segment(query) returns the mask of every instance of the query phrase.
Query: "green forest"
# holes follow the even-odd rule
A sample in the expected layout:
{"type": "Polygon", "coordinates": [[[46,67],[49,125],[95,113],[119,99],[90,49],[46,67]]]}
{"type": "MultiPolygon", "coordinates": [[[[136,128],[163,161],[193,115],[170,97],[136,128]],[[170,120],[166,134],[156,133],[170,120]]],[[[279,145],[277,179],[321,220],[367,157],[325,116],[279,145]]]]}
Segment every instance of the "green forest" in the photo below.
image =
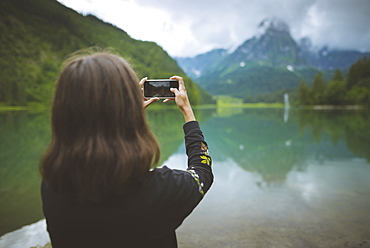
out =
{"type": "Polygon", "coordinates": [[[0,0],[0,104],[8,106],[25,106],[35,103],[48,107],[52,101],[54,85],[63,62],[69,55],[76,51],[92,47],[110,51],[123,57],[132,65],[137,74],[138,78],[146,77],[153,78],[168,78],[174,75],[183,76],[186,82],[190,100],[195,104],[212,103],[212,97],[190,80],[171,57],[159,46],[155,43],[132,39],[126,32],[91,15],[84,16],[62,5],[55,0],[0,0]]]}
{"type": "Polygon", "coordinates": [[[299,89],[299,104],[302,105],[363,105],[370,106],[370,59],[365,58],[359,60],[351,66],[346,79],[342,75],[341,71],[336,70],[335,74],[330,82],[326,83],[323,79],[322,72],[319,72],[314,79],[311,87],[307,86],[307,83],[303,80],[301,81],[299,89]]]}
{"type": "Polygon", "coordinates": [[[370,106],[370,58],[362,58],[353,64],[345,75],[339,70],[335,70],[331,79],[329,80],[325,80],[328,76],[328,72],[319,71],[314,78],[312,82],[308,82],[302,78],[298,88],[295,88],[283,90],[273,93],[260,95],[253,97],[246,97],[244,100],[245,103],[256,103],[260,102],[271,103],[284,103],[284,94],[288,92],[289,96],[290,104],[302,106],[325,105],[338,106],[351,105],[370,106]]]}

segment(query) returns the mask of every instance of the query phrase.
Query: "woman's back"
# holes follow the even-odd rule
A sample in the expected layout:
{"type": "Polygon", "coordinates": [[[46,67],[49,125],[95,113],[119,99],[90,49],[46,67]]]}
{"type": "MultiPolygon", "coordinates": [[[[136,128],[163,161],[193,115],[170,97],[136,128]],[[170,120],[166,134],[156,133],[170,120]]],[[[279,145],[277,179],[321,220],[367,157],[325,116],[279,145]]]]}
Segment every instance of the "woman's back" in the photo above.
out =
{"type": "Polygon", "coordinates": [[[186,174],[181,171],[174,171],[164,168],[151,171],[151,179],[139,190],[133,190],[125,195],[120,195],[98,202],[81,203],[64,196],[57,195],[51,191],[43,183],[42,190],[44,201],[44,212],[47,217],[49,231],[52,237],[54,248],[63,247],[121,247],[127,247],[163,247],[176,247],[175,229],[180,225],[185,217],[191,212],[203,196],[197,192],[197,186],[190,174],[186,174]],[[144,244],[151,244],[151,246],[144,246],[144,244]],[[157,243],[161,246],[152,246],[157,243]],[[109,244],[115,246],[107,246],[109,244]]]}
{"type": "Polygon", "coordinates": [[[58,82],[53,107],[52,123],[53,139],[45,155],[41,165],[43,180],[41,188],[44,214],[46,218],[48,231],[54,248],[63,247],[177,247],[175,230],[198,204],[213,183],[213,177],[207,144],[190,107],[182,78],[173,77],[180,81],[180,89],[173,91],[176,95],[176,102],[184,116],[186,122],[184,126],[186,152],[188,156],[188,170],[172,170],[166,167],[153,169],[159,158],[159,149],[157,143],[149,129],[143,114],[144,107],[141,92],[130,67],[118,56],[106,54],[98,54],[72,61],[62,73],[58,82]],[[108,106],[93,114],[90,105],[97,106],[102,102],[108,106]],[[79,93],[84,100],[80,100],[77,91],[72,98],[68,92],[84,89],[79,93]],[[93,67],[101,72],[94,72],[94,77],[83,75],[91,72],[93,67]],[[123,95],[130,90],[130,96],[123,95]],[[104,96],[97,96],[100,92],[104,96]]]}

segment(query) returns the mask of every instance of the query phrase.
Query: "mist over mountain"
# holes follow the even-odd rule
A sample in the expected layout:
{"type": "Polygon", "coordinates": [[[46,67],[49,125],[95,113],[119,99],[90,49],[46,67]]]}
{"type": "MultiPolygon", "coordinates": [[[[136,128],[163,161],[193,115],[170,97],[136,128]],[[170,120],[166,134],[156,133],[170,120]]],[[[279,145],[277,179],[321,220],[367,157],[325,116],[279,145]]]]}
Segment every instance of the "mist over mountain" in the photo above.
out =
{"type": "Polygon", "coordinates": [[[299,46],[302,52],[304,57],[308,64],[320,70],[336,70],[334,69],[344,70],[348,69],[351,65],[359,59],[370,55],[370,53],[364,53],[359,51],[351,50],[345,50],[331,49],[326,46],[322,47],[319,49],[315,49],[312,44],[309,38],[302,38],[299,42],[299,46]]]}
{"type": "Polygon", "coordinates": [[[273,19],[265,19],[259,24],[260,34],[246,41],[234,51],[231,55],[233,61],[238,62],[238,61],[246,63],[246,61],[263,61],[264,65],[276,66],[291,65],[298,66],[307,65],[298,45],[293,39],[290,34],[289,28],[287,24],[275,18],[273,19]]]}
{"type": "Polygon", "coordinates": [[[216,49],[192,58],[175,58],[182,69],[205,89],[211,93],[217,95],[229,95],[242,98],[249,96],[253,96],[288,89],[297,88],[302,78],[310,83],[318,71],[324,71],[324,76],[331,77],[336,69],[345,71],[355,62],[359,59],[370,55],[370,53],[364,53],[357,51],[333,50],[327,47],[318,49],[314,47],[308,37],[297,41],[292,38],[288,24],[276,18],[271,18],[260,21],[259,28],[259,32],[253,37],[247,40],[231,53],[224,49],[216,49]]]}

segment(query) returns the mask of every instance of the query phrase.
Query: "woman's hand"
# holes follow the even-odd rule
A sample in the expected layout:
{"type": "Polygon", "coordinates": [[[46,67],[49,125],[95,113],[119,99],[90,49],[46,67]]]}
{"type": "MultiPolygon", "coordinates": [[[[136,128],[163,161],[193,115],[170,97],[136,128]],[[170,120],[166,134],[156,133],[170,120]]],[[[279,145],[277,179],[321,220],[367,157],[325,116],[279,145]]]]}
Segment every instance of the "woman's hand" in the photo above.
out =
{"type": "MultiPolygon", "coordinates": [[[[183,113],[185,121],[187,122],[196,120],[192,109],[189,101],[183,78],[178,76],[174,76],[169,79],[174,79],[179,81],[179,89],[173,88],[169,89],[175,94],[175,100],[177,105],[182,113],[183,113]]],[[[171,100],[171,99],[165,99],[164,102],[172,101],[171,100]]]]}
{"type": "MultiPolygon", "coordinates": [[[[159,100],[160,99],[156,97],[154,98],[146,98],[145,99],[144,94],[143,95],[143,105],[145,109],[151,104],[154,102],[159,100]]],[[[143,93],[143,85],[144,87],[144,83],[147,79],[147,77],[146,77],[142,79],[141,79],[139,83],[142,93],[143,93]]]]}

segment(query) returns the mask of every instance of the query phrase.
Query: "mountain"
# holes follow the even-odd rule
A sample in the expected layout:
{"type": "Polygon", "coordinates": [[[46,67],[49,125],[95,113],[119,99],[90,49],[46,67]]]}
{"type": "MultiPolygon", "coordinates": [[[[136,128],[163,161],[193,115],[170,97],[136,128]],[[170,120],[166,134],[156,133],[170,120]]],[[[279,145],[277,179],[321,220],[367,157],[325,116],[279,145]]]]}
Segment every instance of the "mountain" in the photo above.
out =
{"type": "Polygon", "coordinates": [[[264,65],[276,67],[287,66],[305,66],[307,65],[298,45],[293,39],[290,34],[289,28],[287,24],[276,19],[269,20],[267,19],[260,23],[259,27],[262,34],[246,41],[240,46],[239,46],[231,56],[233,62],[247,63],[245,61],[258,61],[264,65]]]}
{"type": "Polygon", "coordinates": [[[150,78],[168,78],[173,75],[183,75],[187,83],[187,87],[191,101],[195,104],[211,101],[211,96],[189,79],[174,59],[169,56],[162,48],[153,42],[147,42],[133,39],[124,31],[91,15],[84,16],[54,0],[0,0],[0,105],[26,105],[30,102],[39,102],[45,105],[50,104],[53,90],[53,86],[63,61],[74,51],[91,47],[98,47],[102,50],[109,50],[125,58],[134,68],[139,78],[146,76],[150,78]]]}
{"type": "Polygon", "coordinates": [[[204,74],[211,71],[213,66],[214,65],[215,65],[219,62],[226,56],[228,55],[227,50],[223,49],[215,49],[211,51],[204,54],[200,54],[194,58],[185,58],[179,57],[175,58],[182,69],[187,72],[187,75],[193,78],[197,78],[203,74],[204,74]]]}
{"type": "Polygon", "coordinates": [[[184,70],[190,76],[206,90],[215,95],[229,95],[243,99],[247,97],[256,96],[288,89],[297,88],[302,78],[310,83],[319,70],[324,70],[324,77],[331,78],[333,74],[333,69],[347,69],[356,61],[360,58],[370,55],[370,53],[363,53],[352,51],[329,50],[328,48],[324,48],[317,51],[313,49],[309,39],[303,39],[298,42],[293,39],[290,33],[289,26],[281,20],[274,18],[263,20],[259,25],[259,33],[252,38],[247,40],[234,51],[230,53],[223,49],[217,49],[204,54],[199,55],[193,58],[175,58],[179,64],[184,70]]]}
{"type": "Polygon", "coordinates": [[[333,70],[337,69],[342,70],[347,70],[353,63],[362,58],[370,55],[370,53],[364,53],[357,51],[343,50],[333,49],[335,50],[330,49],[326,46],[319,49],[315,49],[312,44],[309,38],[304,38],[299,41],[300,48],[307,62],[312,66],[320,70],[333,70]]]}

